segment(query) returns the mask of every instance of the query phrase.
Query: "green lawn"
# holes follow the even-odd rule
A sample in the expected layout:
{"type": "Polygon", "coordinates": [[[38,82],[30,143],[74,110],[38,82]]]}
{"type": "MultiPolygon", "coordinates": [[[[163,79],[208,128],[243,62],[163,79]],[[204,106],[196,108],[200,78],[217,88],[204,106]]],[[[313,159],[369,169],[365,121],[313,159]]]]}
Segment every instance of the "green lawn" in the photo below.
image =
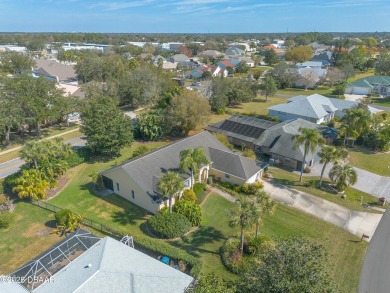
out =
{"type": "Polygon", "coordinates": [[[241,104],[234,107],[229,107],[228,110],[232,112],[239,113],[256,114],[265,115],[269,114],[267,108],[273,106],[273,105],[282,104],[287,102],[287,99],[283,97],[269,97],[267,102],[265,101],[265,97],[261,96],[258,96],[254,101],[247,103],[241,103],[241,104]]]}
{"type": "Polygon", "coordinates": [[[365,170],[384,176],[390,176],[390,153],[373,153],[370,151],[362,148],[357,150],[349,150],[349,160],[352,165],[365,170]]]}
{"type": "Polygon", "coordinates": [[[16,219],[7,230],[0,230],[0,274],[8,274],[37,256],[60,240],[59,236],[50,233],[55,225],[54,217],[52,213],[25,202],[18,202],[15,209],[16,219]]]}
{"type": "Polygon", "coordinates": [[[390,107],[390,97],[386,97],[388,98],[372,98],[371,100],[374,105],[389,107],[390,107]]]}
{"type": "Polygon", "coordinates": [[[363,203],[368,203],[371,205],[377,205],[378,201],[376,197],[371,196],[371,195],[361,191],[355,189],[351,187],[348,187],[345,193],[347,196],[344,200],[335,192],[329,188],[328,184],[331,183],[327,180],[324,180],[322,185],[324,189],[320,189],[317,187],[319,182],[319,177],[312,176],[308,177],[303,177],[303,181],[301,184],[299,181],[299,175],[293,173],[279,168],[274,167],[270,167],[269,170],[273,177],[275,182],[283,185],[288,186],[315,196],[320,197],[327,200],[348,208],[359,211],[366,211],[368,210],[360,205],[361,201],[361,197],[363,196],[363,203]]]}
{"type": "Polygon", "coordinates": [[[290,96],[305,95],[310,96],[308,95],[316,94],[325,95],[325,96],[337,98],[337,95],[334,95],[330,89],[326,86],[320,86],[315,89],[310,89],[306,90],[299,88],[290,88],[282,89],[278,90],[277,94],[289,95],[290,96]]]}
{"type": "Polygon", "coordinates": [[[368,244],[360,241],[357,237],[344,230],[310,215],[300,212],[293,208],[281,205],[278,205],[275,214],[266,218],[262,227],[261,232],[273,238],[281,238],[289,236],[298,236],[305,237],[324,246],[328,252],[329,256],[326,266],[331,276],[334,280],[340,286],[341,292],[355,293],[357,290],[360,272],[368,244]]]}

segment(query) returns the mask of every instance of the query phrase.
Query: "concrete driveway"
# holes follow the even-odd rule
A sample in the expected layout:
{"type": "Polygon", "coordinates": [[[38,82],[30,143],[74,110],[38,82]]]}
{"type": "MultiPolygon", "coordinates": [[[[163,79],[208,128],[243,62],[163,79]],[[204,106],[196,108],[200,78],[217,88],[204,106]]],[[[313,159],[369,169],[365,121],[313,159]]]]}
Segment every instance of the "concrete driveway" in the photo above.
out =
{"type": "MultiPolygon", "coordinates": [[[[356,170],[358,177],[358,182],[352,187],[358,190],[365,192],[379,198],[380,197],[385,197],[390,202],[390,177],[378,175],[368,171],[356,167],[352,167],[356,170]]],[[[321,164],[316,164],[311,168],[311,172],[308,174],[302,174],[305,176],[320,176],[323,165],[321,164]]],[[[330,170],[334,164],[328,164],[326,168],[324,173],[324,177],[327,178],[330,170]]],[[[298,170],[293,172],[297,174],[301,174],[298,170]]]]}
{"type": "Polygon", "coordinates": [[[374,234],[376,228],[382,217],[382,214],[354,211],[323,199],[315,196],[280,185],[276,185],[265,181],[264,184],[264,189],[274,200],[296,208],[323,220],[331,223],[348,231],[356,236],[360,237],[364,234],[369,236],[370,238],[364,240],[369,241],[374,234]]]}

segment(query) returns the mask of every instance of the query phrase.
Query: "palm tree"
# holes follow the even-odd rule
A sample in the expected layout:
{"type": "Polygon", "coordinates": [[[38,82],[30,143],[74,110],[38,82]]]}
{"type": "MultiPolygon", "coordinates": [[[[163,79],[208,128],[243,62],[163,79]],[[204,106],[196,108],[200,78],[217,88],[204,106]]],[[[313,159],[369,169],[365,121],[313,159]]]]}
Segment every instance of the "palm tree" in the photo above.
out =
{"type": "Polygon", "coordinates": [[[32,142],[27,142],[21,151],[21,158],[25,160],[28,163],[34,163],[35,170],[36,169],[38,169],[38,164],[40,160],[48,158],[47,157],[47,151],[42,142],[36,141],[30,141],[32,142]]]}
{"type": "Polygon", "coordinates": [[[301,134],[294,135],[291,139],[295,142],[293,148],[296,149],[303,145],[304,147],[304,151],[303,160],[301,168],[300,178],[300,182],[302,182],[302,177],[305,165],[306,159],[307,154],[310,152],[314,152],[317,148],[319,146],[325,143],[325,141],[321,136],[320,132],[316,129],[303,128],[301,127],[300,126],[299,131],[301,134]]]}
{"type": "Polygon", "coordinates": [[[157,191],[158,189],[165,198],[165,196],[169,197],[169,209],[171,214],[172,212],[172,197],[176,195],[179,192],[184,189],[184,187],[183,178],[177,173],[168,171],[168,172],[162,175],[160,180],[158,184],[157,185],[157,191]]]}
{"type": "Polygon", "coordinates": [[[360,108],[354,108],[345,110],[346,114],[342,117],[341,121],[344,123],[340,129],[344,136],[344,147],[345,145],[347,136],[352,139],[352,147],[354,146],[354,142],[358,136],[362,134],[362,133],[370,128],[371,120],[371,116],[370,112],[366,109],[360,108]]]}
{"type": "Polygon", "coordinates": [[[238,209],[226,211],[228,215],[231,219],[229,224],[233,227],[240,226],[240,248],[241,254],[243,254],[244,234],[244,229],[252,226],[255,222],[257,212],[257,208],[255,204],[254,205],[254,200],[247,196],[240,196],[236,201],[238,205],[238,209]]]}
{"type": "Polygon", "coordinates": [[[38,170],[34,169],[22,170],[22,176],[16,179],[15,180],[16,185],[12,190],[18,192],[18,196],[21,198],[29,198],[37,200],[42,199],[46,197],[46,190],[49,186],[49,183],[44,179],[43,179],[42,175],[38,170]]]}
{"type": "Polygon", "coordinates": [[[348,186],[353,185],[357,182],[357,172],[349,165],[334,165],[330,171],[329,173],[329,177],[336,185],[337,190],[340,192],[344,191],[348,186]]]}
{"type": "Polygon", "coordinates": [[[263,217],[270,214],[274,214],[273,213],[276,207],[276,202],[270,198],[270,196],[264,191],[260,191],[255,193],[255,198],[256,210],[254,222],[256,223],[255,237],[258,237],[259,232],[259,228],[262,222],[263,217]]]}
{"type": "Polygon", "coordinates": [[[179,167],[183,173],[184,172],[191,171],[191,184],[192,188],[193,188],[195,181],[194,177],[194,173],[198,172],[202,165],[206,165],[210,163],[210,161],[207,157],[203,148],[188,148],[190,149],[185,149],[180,152],[180,163],[179,167]]]}
{"type": "Polygon", "coordinates": [[[318,154],[321,159],[320,158],[320,163],[324,164],[323,165],[319,185],[320,188],[322,185],[323,177],[325,169],[327,165],[327,164],[332,162],[335,164],[339,163],[341,159],[342,160],[348,157],[348,151],[345,149],[340,149],[333,146],[325,146],[327,145],[323,146],[321,151],[318,154]]]}

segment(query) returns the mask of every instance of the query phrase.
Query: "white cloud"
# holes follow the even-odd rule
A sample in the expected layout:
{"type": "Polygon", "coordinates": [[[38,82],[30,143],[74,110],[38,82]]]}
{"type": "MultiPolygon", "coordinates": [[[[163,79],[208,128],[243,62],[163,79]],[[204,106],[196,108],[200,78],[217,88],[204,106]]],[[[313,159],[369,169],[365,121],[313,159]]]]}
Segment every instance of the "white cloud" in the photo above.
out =
{"type": "Polygon", "coordinates": [[[135,7],[146,6],[156,1],[154,0],[139,0],[141,1],[137,1],[117,2],[100,2],[90,5],[89,8],[99,8],[99,7],[109,11],[120,10],[128,8],[135,7]]]}

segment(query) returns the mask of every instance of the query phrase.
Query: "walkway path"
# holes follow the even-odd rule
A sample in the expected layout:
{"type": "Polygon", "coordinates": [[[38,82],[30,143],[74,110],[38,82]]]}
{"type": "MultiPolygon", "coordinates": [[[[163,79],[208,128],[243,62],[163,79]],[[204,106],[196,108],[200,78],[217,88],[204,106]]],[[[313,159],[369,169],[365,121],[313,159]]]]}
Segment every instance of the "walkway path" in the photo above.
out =
{"type": "MultiPolygon", "coordinates": [[[[371,238],[365,240],[369,242],[374,233],[376,228],[382,217],[382,214],[354,211],[339,205],[306,193],[285,187],[281,185],[275,185],[272,183],[264,181],[264,190],[276,201],[291,206],[344,229],[357,236],[360,237],[364,234],[369,236],[371,238]]],[[[223,197],[232,202],[236,199],[229,194],[212,186],[211,191],[218,193],[223,197]]]]}
{"type": "MultiPolygon", "coordinates": [[[[41,139],[44,140],[51,139],[65,135],[69,133],[71,133],[79,130],[79,128],[77,128],[64,132],[48,137],[41,139]]],[[[24,147],[22,146],[24,145],[19,145],[21,146],[16,147],[0,152],[0,156],[4,154],[6,154],[15,151],[19,150],[24,147]]]]}

